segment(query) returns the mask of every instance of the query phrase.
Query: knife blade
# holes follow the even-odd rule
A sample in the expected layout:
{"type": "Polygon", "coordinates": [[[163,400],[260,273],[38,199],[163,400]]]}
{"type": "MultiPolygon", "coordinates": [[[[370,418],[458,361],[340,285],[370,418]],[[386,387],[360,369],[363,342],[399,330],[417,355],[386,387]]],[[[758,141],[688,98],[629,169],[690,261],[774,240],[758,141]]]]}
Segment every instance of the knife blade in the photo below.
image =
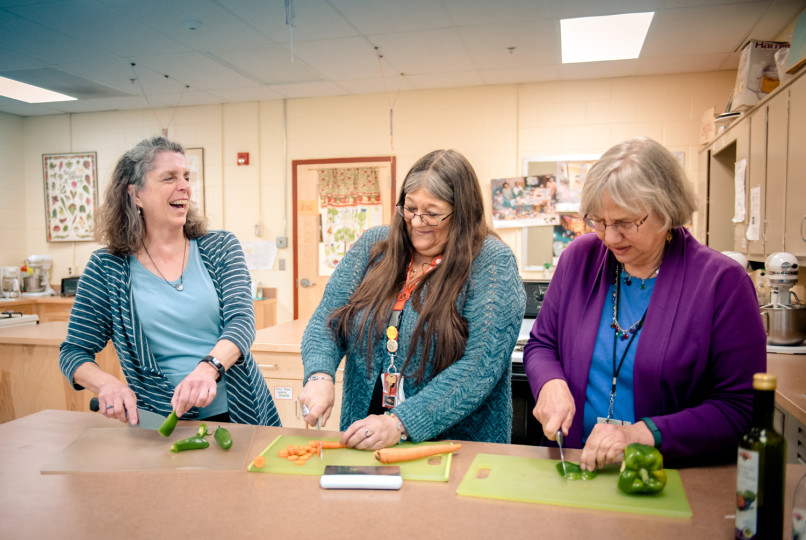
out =
{"type": "Polygon", "coordinates": [[[558,430],[556,436],[556,441],[558,445],[560,452],[561,460],[563,468],[563,476],[567,478],[567,470],[566,463],[564,459],[563,446],[563,434],[561,430],[558,430]]]}
{"type": "MultiPolygon", "coordinates": [[[[130,427],[135,427],[152,430],[157,430],[162,424],[165,421],[166,417],[150,411],[137,407],[138,420],[139,418],[138,424],[129,424],[130,427]]],[[[90,410],[95,412],[99,411],[99,402],[97,397],[93,397],[90,401],[90,410]]]]}
{"type": "Polygon", "coordinates": [[[321,414],[317,419],[316,423],[316,427],[318,434],[318,454],[321,460],[323,460],[322,439],[321,428],[321,414]]]}

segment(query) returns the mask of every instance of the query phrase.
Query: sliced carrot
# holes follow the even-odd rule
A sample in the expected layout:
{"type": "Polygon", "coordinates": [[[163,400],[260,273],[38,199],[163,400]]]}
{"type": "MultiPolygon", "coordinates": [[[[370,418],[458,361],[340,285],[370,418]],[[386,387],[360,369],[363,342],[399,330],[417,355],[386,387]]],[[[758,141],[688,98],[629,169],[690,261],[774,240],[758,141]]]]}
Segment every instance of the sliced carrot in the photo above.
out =
{"type": "MultiPolygon", "coordinates": [[[[321,441],[321,449],[334,449],[347,448],[347,446],[342,444],[337,441],[321,441]]],[[[318,453],[319,441],[309,441],[313,443],[316,452],[318,453]]]]}
{"type": "Polygon", "coordinates": [[[297,460],[297,456],[295,455],[288,455],[286,459],[290,461],[295,461],[297,460]]]}
{"type": "Polygon", "coordinates": [[[286,458],[288,457],[288,453],[287,450],[281,450],[278,452],[278,456],[282,458],[286,458]]]}
{"type": "Polygon", "coordinates": [[[253,466],[257,468],[261,468],[265,466],[266,462],[265,457],[261,455],[258,455],[253,461],[253,466]]]}
{"type": "Polygon", "coordinates": [[[293,462],[296,465],[304,465],[306,464],[306,460],[297,460],[293,462]]]}
{"type": "Polygon", "coordinates": [[[439,454],[453,452],[461,448],[460,444],[442,444],[425,446],[402,448],[387,448],[375,451],[374,455],[376,460],[382,463],[392,463],[413,460],[439,454]]]}

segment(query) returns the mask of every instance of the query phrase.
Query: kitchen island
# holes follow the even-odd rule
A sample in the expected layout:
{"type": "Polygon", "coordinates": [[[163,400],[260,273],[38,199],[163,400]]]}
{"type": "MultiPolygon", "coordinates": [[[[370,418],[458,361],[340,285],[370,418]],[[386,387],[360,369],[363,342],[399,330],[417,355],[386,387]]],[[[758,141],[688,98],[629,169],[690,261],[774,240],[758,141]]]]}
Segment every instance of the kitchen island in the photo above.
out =
{"type": "MultiPolygon", "coordinates": [[[[121,424],[93,413],[47,410],[0,425],[0,535],[4,538],[72,539],[147,538],[457,538],[537,538],[551,531],[549,536],[567,539],[614,538],[624,539],[733,538],[735,492],[735,465],[679,470],[693,514],[692,518],[672,518],[457,496],[456,489],[477,452],[559,460],[557,449],[485,443],[466,443],[454,457],[448,483],[405,481],[400,491],[322,490],[317,476],[248,473],[246,469],[223,471],[150,471],[99,473],[40,474],[40,470],[88,428],[118,428],[121,424]]],[[[247,456],[257,455],[279,435],[308,435],[312,432],[300,429],[257,427],[247,456]]],[[[806,466],[787,466],[785,537],[789,538],[792,493],[806,466]]],[[[567,459],[578,460],[579,450],[567,450],[567,459]]]]}

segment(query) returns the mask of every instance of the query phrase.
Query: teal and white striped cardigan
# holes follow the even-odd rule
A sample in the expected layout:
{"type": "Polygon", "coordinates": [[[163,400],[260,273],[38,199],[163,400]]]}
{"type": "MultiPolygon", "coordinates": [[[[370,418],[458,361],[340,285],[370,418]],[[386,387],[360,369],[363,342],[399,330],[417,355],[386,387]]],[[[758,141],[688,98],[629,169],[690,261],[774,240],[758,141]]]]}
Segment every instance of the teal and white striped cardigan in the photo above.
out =
{"type": "MultiPolygon", "coordinates": [[[[73,381],[75,370],[83,363],[93,361],[96,355],[112,340],[128,385],[137,395],[137,406],[165,415],[173,411],[170,403],[175,388],[162,373],[149,347],[141,324],[132,304],[131,272],[128,258],[113,255],[103,248],[93,253],[81,277],[70,317],[67,337],[60,347],[59,368],[76,389],[83,389],[73,381]]],[[[227,370],[226,378],[230,419],[236,423],[279,426],[280,420],[267,385],[250,352],[255,336],[255,323],[249,276],[241,246],[234,234],[226,231],[212,231],[197,240],[201,260],[210,275],[219,299],[222,333],[220,337],[236,343],[243,356],[227,370]]],[[[198,408],[193,408],[182,418],[193,419],[198,417],[198,408]]]]}

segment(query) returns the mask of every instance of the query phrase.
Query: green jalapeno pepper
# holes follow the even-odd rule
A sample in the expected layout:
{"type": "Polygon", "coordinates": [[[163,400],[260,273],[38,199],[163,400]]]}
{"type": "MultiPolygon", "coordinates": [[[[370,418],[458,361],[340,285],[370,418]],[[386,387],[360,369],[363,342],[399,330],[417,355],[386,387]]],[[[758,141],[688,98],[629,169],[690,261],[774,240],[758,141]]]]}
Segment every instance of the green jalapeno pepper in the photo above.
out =
{"type": "Polygon", "coordinates": [[[219,446],[223,449],[226,450],[230,449],[233,443],[231,435],[228,430],[219,426],[214,433],[214,437],[219,446]]]}
{"type": "Polygon", "coordinates": [[[207,430],[206,423],[202,422],[199,426],[197,430],[197,436],[202,437],[204,437],[210,434],[207,430]]]}
{"type": "Polygon", "coordinates": [[[178,419],[175,411],[172,411],[170,415],[163,422],[158,429],[158,431],[162,436],[167,437],[171,435],[175,428],[177,424],[178,419]]]}
{"type": "Polygon", "coordinates": [[[596,477],[598,473],[595,471],[583,470],[578,464],[566,461],[566,470],[564,471],[562,462],[557,463],[556,467],[559,474],[568,480],[590,480],[596,477]]]}
{"type": "Polygon", "coordinates": [[[666,486],[667,476],[663,467],[663,457],[659,450],[649,445],[634,443],[626,446],[618,480],[618,488],[622,491],[629,494],[645,493],[649,494],[658,493],[666,486]]]}
{"type": "Polygon", "coordinates": [[[171,447],[171,452],[180,452],[189,450],[202,449],[209,447],[209,442],[205,438],[198,436],[194,436],[192,437],[175,442],[171,447]]]}

